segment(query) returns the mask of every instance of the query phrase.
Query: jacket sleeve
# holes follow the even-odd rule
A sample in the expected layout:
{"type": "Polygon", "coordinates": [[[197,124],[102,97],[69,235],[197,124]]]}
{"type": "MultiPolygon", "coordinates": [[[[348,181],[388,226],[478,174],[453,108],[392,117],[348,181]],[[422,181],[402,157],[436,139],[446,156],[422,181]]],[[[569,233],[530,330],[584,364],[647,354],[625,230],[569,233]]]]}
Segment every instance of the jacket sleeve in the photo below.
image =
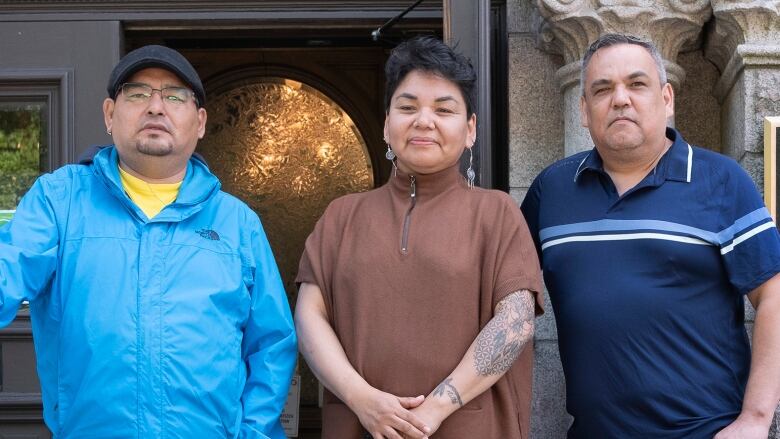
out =
{"type": "Polygon", "coordinates": [[[264,438],[281,439],[285,437],[280,421],[280,415],[286,401],[297,356],[297,341],[290,309],[280,276],[268,242],[258,218],[254,215],[250,223],[252,252],[254,261],[253,285],[251,285],[251,305],[249,318],[244,330],[242,353],[247,370],[247,379],[242,397],[243,417],[240,433],[240,438],[264,438]]]}
{"type": "Polygon", "coordinates": [[[20,303],[24,300],[32,301],[47,288],[56,269],[57,261],[59,237],[54,210],[44,188],[47,184],[39,178],[21,201],[11,221],[0,228],[0,327],[8,325],[15,317],[20,303]]]}

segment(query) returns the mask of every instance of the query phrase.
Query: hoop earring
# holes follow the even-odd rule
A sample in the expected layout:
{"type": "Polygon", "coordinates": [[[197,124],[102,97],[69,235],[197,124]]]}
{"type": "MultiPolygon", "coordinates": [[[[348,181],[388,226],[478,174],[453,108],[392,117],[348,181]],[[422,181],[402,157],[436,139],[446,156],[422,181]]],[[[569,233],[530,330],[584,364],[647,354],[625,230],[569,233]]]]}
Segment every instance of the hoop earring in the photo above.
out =
{"type": "Polygon", "coordinates": [[[469,161],[469,166],[466,171],[467,182],[469,189],[473,189],[474,187],[475,176],[475,172],[473,168],[473,151],[472,146],[468,148],[470,154],[469,161]]]}

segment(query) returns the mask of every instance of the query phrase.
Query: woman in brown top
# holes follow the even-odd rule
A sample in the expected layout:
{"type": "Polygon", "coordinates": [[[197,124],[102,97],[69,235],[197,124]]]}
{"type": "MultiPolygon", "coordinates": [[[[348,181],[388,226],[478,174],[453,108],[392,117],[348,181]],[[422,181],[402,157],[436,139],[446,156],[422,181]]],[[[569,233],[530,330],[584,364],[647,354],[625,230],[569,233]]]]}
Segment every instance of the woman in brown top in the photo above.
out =
{"type": "Polygon", "coordinates": [[[505,438],[527,437],[530,407],[533,321],[541,289],[537,257],[525,223],[515,202],[503,192],[473,188],[458,172],[459,157],[475,143],[474,87],[477,78],[469,62],[438,40],[420,37],[397,46],[387,62],[386,116],[384,134],[395,169],[387,184],[373,191],[341,197],[330,204],[307,241],[297,280],[301,284],[295,315],[301,350],[311,369],[327,389],[323,409],[323,438],[505,438]]]}

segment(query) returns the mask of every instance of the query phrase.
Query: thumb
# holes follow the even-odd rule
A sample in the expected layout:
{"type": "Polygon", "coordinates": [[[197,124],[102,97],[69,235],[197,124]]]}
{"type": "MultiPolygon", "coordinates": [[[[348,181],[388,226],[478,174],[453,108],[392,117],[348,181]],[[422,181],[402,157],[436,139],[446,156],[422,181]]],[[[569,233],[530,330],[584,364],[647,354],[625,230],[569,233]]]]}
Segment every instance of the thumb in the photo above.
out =
{"type": "Polygon", "coordinates": [[[421,404],[425,399],[423,395],[421,395],[414,397],[397,397],[402,407],[406,409],[411,409],[415,408],[421,404]]]}

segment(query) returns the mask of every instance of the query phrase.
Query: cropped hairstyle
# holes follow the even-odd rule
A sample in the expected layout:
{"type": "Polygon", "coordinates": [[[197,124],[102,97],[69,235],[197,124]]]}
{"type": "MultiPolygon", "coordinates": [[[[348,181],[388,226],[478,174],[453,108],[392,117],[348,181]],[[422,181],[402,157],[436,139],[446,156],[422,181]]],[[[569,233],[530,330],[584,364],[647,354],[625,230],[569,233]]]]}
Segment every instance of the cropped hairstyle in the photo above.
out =
{"type": "Polygon", "coordinates": [[[655,62],[661,86],[667,83],[667,74],[660,53],[653,43],[631,35],[621,34],[605,34],[600,37],[590,45],[583,57],[580,78],[580,86],[583,96],[585,95],[585,73],[588,65],[593,55],[600,49],[617,45],[624,44],[636,45],[644,48],[651,56],[655,62]]]}
{"type": "Polygon", "coordinates": [[[440,40],[427,36],[413,38],[402,43],[393,49],[385,66],[386,85],[385,92],[385,111],[389,111],[392,97],[398,86],[410,72],[417,71],[435,74],[456,84],[464,98],[469,118],[475,113],[476,97],[476,73],[470,61],[464,56],[451,48],[440,40]]]}

